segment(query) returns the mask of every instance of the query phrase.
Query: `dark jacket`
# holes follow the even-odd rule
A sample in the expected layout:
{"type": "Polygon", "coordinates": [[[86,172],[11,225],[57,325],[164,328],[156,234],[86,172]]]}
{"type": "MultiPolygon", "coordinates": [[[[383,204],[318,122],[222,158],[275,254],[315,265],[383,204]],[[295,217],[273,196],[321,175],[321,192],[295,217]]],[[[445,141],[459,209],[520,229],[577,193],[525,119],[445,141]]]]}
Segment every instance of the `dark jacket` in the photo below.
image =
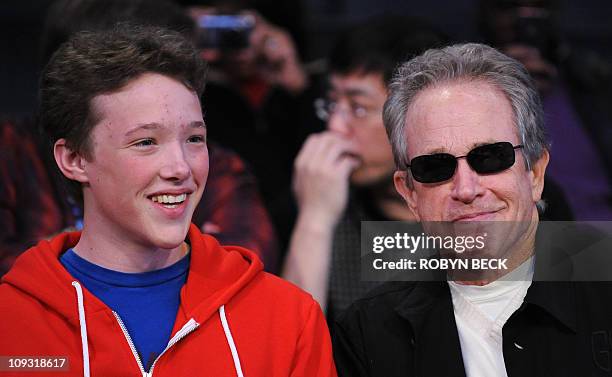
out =
{"type": "MultiPolygon", "coordinates": [[[[333,331],[334,355],[339,376],[427,377],[465,376],[459,339],[454,317],[450,291],[447,282],[391,282],[381,286],[364,298],[354,303],[335,324],[333,331]]],[[[508,377],[549,376],[612,376],[612,282],[533,282],[521,307],[512,315],[503,328],[503,349],[508,377]]]]}

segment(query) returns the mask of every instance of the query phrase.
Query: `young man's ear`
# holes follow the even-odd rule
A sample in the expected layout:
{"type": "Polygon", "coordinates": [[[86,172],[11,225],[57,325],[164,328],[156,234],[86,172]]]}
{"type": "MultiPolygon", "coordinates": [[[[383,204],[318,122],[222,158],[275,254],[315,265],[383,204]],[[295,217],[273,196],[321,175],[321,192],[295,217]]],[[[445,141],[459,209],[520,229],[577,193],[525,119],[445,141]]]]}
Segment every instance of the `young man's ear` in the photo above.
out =
{"type": "Polygon", "coordinates": [[[89,182],[85,167],[88,161],[79,153],[67,146],[66,140],[62,138],[56,141],[54,145],[54,150],[53,150],[56,163],[61,171],[67,178],[83,183],[89,182]]]}
{"type": "Polygon", "coordinates": [[[407,176],[408,172],[399,170],[394,173],[393,179],[395,187],[397,191],[403,198],[409,207],[415,215],[417,221],[421,221],[417,210],[417,194],[412,184],[407,180],[411,179],[407,176]]]}

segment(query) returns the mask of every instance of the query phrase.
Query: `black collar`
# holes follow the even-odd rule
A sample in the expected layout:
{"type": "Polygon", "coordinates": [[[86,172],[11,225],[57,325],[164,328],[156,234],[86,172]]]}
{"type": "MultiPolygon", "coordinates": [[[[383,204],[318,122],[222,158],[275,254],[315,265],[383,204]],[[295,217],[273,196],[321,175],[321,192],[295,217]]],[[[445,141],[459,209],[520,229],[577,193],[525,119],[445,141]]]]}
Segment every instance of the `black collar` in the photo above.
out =
{"type": "Polygon", "coordinates": [[[412,289],[406,290],[405,295],[400,298],[395,310],[398,315],[409,322],[412,328],[414,338],[412,339],[415,350],[415,374],[424,377],[444,376],[451,377],[465,377],[465,371],[458,332],[455,321],[452,301],[449,287],[446,281],[435,281],[433,282],[419,282],[414,284],[412,289]],[[441,362],[440,355],[444,355],[444,362],[441,362]]]}
{"type": "Polygon", "coordinates": [[[425,321],[428,317],[432,308],[447,309],[451,309],[448,311],[452,316],[453,311],[450,290],[446,281],[432,281],[430,282],[415,282],[411,289],[406,291],[404,296],[395,307],[396,313],[401,317],[409,321],[415,335],[415,338],[419,339],[421,330],[425,321]]]}
{"type": "Polygon", "coordinates": [[[549,314],[571,330],[577,333],[577,313],[575,292],[574,283],[566,281],[545,282],[539,281],[533,281],[529,289],[524,300],[524,305],[534,305],[544,310],[549,314]]]}
{"type": "MultiPolygon", "coordinates": [[[[418,339],[425,319],[429,316],[432,309],[445,310],[452,315],[453,311],[451,294],[447,281],[434,281],[430,282],[416,282],[412,289],[406,291],[404,296],[395,307],[396,314],[409,321],[417,339],[418,339]]],[[[522,308],[533,305],[542,309],[561,323],[573,331],[577,332],[577,313],[574,282],[550,282],[534,281],[528,290],[522,308]]]]}

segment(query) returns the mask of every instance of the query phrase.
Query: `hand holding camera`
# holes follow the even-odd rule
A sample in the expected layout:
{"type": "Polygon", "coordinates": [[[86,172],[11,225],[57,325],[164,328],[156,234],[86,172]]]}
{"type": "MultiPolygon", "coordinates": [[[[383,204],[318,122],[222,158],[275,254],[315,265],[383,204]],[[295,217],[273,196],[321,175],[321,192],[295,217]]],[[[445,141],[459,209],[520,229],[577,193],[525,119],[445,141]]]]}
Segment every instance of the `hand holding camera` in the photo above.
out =
{"type": "Polygon", "coordinates": [[[256,13],[251,13],[256,19],[255,27],[251,35],[251,43],[256,52],[259,71],[260,76],[273,85],[278,85],[283,87],[293,93],[299,93],[307,86],[307,76],[303,69],[296,50],[294,42],[288,32],[268,22],[256,13]]]}
{"type": "Polygon", "coordinates": [[[250,10],[235,14],[216,14],[211,11],[207,11],[194,14],[198,25],[198,45],[202,50],[203,57],[209,61],[220,63],[219,68],[239,75],[243,77],[253,74],[272,85],[278,85],[295,94],[299,93],[307,86],[307,76],[303,69],[291,36],[284,30],[268,22],[256,12],[250,10]],[[232,72],[237,70],[241,72],[232,72]]]}

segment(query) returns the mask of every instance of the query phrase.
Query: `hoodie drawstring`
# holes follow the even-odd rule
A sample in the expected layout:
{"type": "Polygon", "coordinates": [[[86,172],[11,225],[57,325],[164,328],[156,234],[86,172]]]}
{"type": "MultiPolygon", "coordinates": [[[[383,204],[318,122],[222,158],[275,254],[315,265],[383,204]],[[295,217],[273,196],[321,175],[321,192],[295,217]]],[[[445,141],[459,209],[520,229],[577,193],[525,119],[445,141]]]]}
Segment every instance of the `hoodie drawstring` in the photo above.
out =
{"type": "MultiPolygon", "coordinates": [[[[73,280],[72,284],[76,291],[77,297],[78,309],[83,356],[83,377],[90,377],[89,351],[88,346],[87,326],[86,322],[83,297],[82,288],[79,282],[73,280]]],[[[244,377],[242,370],[240,361],[237,350],[228,323],[225,312],[225,307],[223,304],[219,310],[220,317],[223,329],[229,346],[231,351],[234,364],[238,377],[244,377]]]]}
{"type": "Polygon", "coordinates": [[[83,358],[83,377],[90,377],[90,371],[89,356],[88,343],[87,328],[84,308],[83,295],[81,286],[79,282],[73,280],[72,284],[76,291],[77,297],[78,309],[80,328],[80,332],[82,344],[83,358]]]}
{"type": "Polygon", "coordinates": [[[238,377],[243,377],[243,374],[240,361],[236,347],[228,324],[225,313],[225,308],[223,304],[219,310],[220,317],[225,334],[228,343],[231,351],[236,371],[238,377]]]}

